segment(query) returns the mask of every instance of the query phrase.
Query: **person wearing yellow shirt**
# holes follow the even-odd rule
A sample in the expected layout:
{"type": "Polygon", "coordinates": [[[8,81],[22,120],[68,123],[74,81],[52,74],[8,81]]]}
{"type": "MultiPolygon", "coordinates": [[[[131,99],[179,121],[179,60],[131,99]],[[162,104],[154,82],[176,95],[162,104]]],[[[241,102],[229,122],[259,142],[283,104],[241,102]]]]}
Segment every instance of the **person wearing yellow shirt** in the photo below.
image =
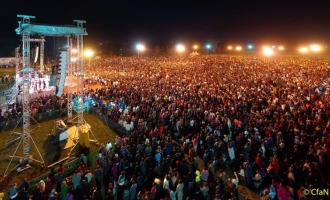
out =
{"type": "Polygon", "coordinates": [[[4,196],[4,192],[0,192],[0,200],[2,200],[4,196]]]}

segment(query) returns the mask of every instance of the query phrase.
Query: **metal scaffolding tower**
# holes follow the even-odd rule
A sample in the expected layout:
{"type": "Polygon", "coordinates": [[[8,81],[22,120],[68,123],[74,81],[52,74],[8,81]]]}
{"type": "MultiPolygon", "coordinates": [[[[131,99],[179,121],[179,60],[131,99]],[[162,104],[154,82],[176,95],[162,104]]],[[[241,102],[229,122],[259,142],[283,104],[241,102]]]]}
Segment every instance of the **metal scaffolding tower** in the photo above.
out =
{"type": "MultiPolygon", "coordinates": [[[[15,150],[13,155],[8,157],[11,158],[7,168],[3,176],[7,176],[9,172],[21,165],[22,163],[18,165],[10,171],[8,171],[14,157],[17,158],[36,161],[44,165],[45,163],[31,135],[30,122],[31,116],[29,98],[29,90],[30,84],[28,68],[30,67],[30,42],[39,42],[41,43],[40,47],[41,51],[40,59],[41,71],[43,71],[44,49],[45,36],[65,36],[70,37],[73,35],[77,36],[78,52],[78,68],[79,76],[78,91],[79,99],[83,99],[83,59],[82,55],[83,47],[83,35],[87,35],[86,29],[83,27],[86,21],[78,20],[74,20],[77,24],[77,26],[57,26],[34,24],[30,23],[31,19],[35,19],[35,16],[21,15],[17,15],[18,18],[22,18],[22,21],[19,21],[19,27],[15,30],[17,34],[22,36],[22,57],[23,79],[22,92],[23,114],[22,118],[23,124],[23,131],[20,133],[13,131],[14,134],[21,136],[15,141],[19,140],[19,143],[15,150]],[[31,144],[31,140],[35,147],[40,158],[40,160],[33,159],[30,154],[31,144]],[[21,143],[23,144],[23,157],[16,156],[17,151],[21,143]],[[31,39],[30,35],[42,35],[41,39],[31,39]]],[[[78,126],[84,124],[83,114],[83,101],[79,101],[79,105],[82,109],[78,109],[78,126]]],[[[5,149],[6,147],[13,142],[5,143],[5,149]]],[[[71,103],[72,101],[72,94],[71,97],[71,103]]],[[[16,129],[19,124],[14,128],[16,129]]]]}
{"type": "MultiPolygon", "coordinates": [[[[30,82],[29,77],[29,72],[25,69],[29,68],[30,64],[30,33],[28,32],[22,32],[22,37],[23,47],[22,51],[23,71],[23,120],[23,131],[22,135],[23,141],[23,153],[24,157],[28,157],[29,156],[30,148],[30,137],[31,139],[30,130],[30,116],[29,93],[30,82]]],[[[30,16],[17,16],[23,18],[23,24],[28,24],[30,23],[30,19],[34,19],[34,17],[30,16]]]]}
{"type": "MultiPolygon", "coordinates": [[[[78,107],[77,111],[78,119],[78,127],[83,124],[84,124],[83,112],[84,110],[84,101],[83,103],[84,95],[84,75],[83,56],[83,35],[77,35],[77,48],[78,52],[77,59],[77,69],[78,83],[77,88],[78,86],[77,96],[78,94],[78,107]]],[[[86,22],[87,21],[79,20],[75,20],[73,21],[77,23],[77,27],[82,28],[86,22]]]]}
{"type": "MultiPolygon", "coordinates": [[[[68,59],[67,74],[70,76],[72,76],[73,66],[72,60],[73,56],[72,36],[68,36],[68,42],[69,50],[68,59]]],[[[69,83],[69,90],[67,96],[68,101],[67,105],[68,115],[67,121],[71,123],[72,121],[72,107],[73,109],[72,102],[72,83],[69,83]]]]}
{"type": "MultiPolygon", "coordinates": [[[[29,159],[43,164],[45,163],[30,133],[31,132],[30,125],[30,118],[31,118],[29,98],[29,90],[30,84],[28,68],[30,67],[30,32],[23,31],[18,34],[22,34],[22,68],[23,72],[22,95],[23,113],[22,117],[23,127],[22,133],[15,132],[16,129],[21,120],[19,120],[12,134],[13,135],[15,134],[19,136],[19,143],[16,148],[12,156],[10,156],[10,161],[3,175],[6,176],[12,171],[16,168],[24,167],[28,166],[29,159]],[[31,154],[30,156],[31,140],[36,150],[40,159],[34,159],[31,154]],[[13,169],[10,170],[10,166],[14,158],[17,158],[22,160],[20,164],[16,165],[13,169]],[[23,144],[23,152],[22,156],[16,156],[17,151],[21,143],[23,144]]],[[[33,16],[21,15],[17,15],[17,17],[22,18],[22,21],[19,21],[19,29],[28,24],[30,24],[30,20],[36,18],[33,16]]],[[[12,141],[6,141],[5,147],[14,142],[12,141]]],[[[19,62],[15,63],[19,65],[19,62]]]]}

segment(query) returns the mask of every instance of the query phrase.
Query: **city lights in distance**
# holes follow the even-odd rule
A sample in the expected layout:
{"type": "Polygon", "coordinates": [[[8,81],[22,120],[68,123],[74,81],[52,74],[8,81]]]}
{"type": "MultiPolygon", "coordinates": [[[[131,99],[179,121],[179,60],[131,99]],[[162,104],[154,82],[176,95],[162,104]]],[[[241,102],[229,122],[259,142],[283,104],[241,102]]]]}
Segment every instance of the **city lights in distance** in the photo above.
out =
{"type": "Polygon", "coordinates": [[[303,53],[307,53],[309,51],[307,47],[301,47],[300,49],[299,47],[299,52],[303,53]]]}
{"type": "Polygon", "coordinates": [[[235,50],[236,48],[236,51],[241,51],[242,49],[242,47],[240,46],[236,46],[235,50]]]}
{"type": "Polygon", "coordinates": [[[321,50],[321,49],[320,45],[314,44],[313,43],[310,47],[311,50],[315,52],[317,52],[321,50]]]}
{"type": "Polygon", "coordinates": [[[176,47],[177,51],[180,53],[184,52],[185,50],[185,49],[184,45],[180,44],[179,43],[176,47]]]}

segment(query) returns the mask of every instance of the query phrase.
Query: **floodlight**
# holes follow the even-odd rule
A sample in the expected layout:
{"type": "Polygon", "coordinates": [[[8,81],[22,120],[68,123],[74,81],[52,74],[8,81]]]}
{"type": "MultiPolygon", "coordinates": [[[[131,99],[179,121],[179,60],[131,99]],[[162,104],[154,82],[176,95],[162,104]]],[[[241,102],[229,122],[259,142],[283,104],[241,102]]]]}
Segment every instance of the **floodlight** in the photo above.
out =
{"type": "Polygon", "coordinates": [[[195,44],[193,47],[194,50],[197,50],[198,49],[198,45],[195,44]]]}
{"type": "Polygon", "coordinates": [[[313,43],[310,47],[311,50],[315,52],[317,52],[321,50],[321,49],[320,45],[314,44],[313,43]]]}
{"type": "Polygon", "coordinates": [[[87,49],[89,50],[85,50],[84,55],[89,58],[93,56],[94,55],[94,51],[87,49]]]}
{"type": "Polygon", "coordinates": [[[240,46],[236,46],[235,50],[236,48],[236,51],[241,51],[242,49],[242,47],[240,46]]]}
{"type": "Polygon", "coordinates": [[[179,43],[176,47],[177,51],[180,53],[184,52],[185,50],[185,49],[184,45],[180,44],[179,43]]]}
{"type": "Polygon", "coordinates": [[[137,50],[140,51],[144,51],[145,50],[145,46],[142,44],[137,44],[136,47],[137,50]]]}
{"type": "Polygon", "coordinates": [[[306,47],[302,47],[298,50],[302,53],[307,53],[308,52],[308,48],[306,47]]]}
{"type": "Polygon", "coordinates": [[[274,54],[272,53],[274,53],[272,49],[271,49],[266,46],[265,46],[263,50],[263,54],[267,56],[270,56],[274,54]]]}

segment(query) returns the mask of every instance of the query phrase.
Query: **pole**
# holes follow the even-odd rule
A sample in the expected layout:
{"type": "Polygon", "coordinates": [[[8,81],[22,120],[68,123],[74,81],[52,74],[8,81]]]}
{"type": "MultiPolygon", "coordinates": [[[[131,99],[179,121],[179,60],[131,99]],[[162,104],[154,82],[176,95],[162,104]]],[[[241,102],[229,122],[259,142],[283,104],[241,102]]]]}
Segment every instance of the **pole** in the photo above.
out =
{"type": "Polygon", "coordinates": [[[90,67],[91,63],[91,55],[89,58],[88,72],[88,91],[89,93],[90,85],[89,87],[90,83],[90,73],[91,65],[90,67]]]}

